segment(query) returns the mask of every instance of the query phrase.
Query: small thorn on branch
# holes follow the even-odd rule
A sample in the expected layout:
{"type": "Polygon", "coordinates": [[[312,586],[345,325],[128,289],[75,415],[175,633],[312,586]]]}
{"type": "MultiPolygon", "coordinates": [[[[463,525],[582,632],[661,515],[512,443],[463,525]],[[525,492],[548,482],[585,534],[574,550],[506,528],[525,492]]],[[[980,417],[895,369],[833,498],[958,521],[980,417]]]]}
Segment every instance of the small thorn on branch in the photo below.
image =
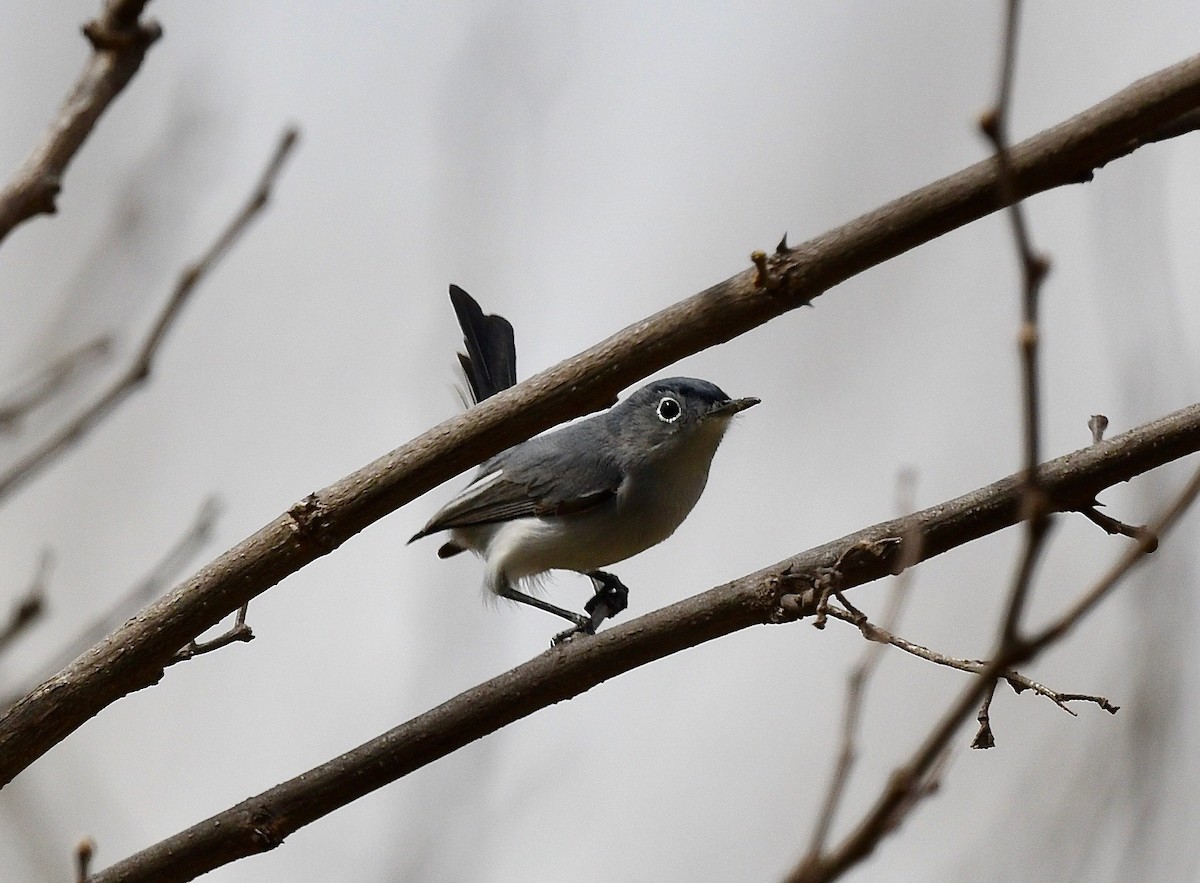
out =
{"type": "Polygon", "coordinates": [[[991,107],[981,113],[978,122],[979,129],[988,139],[994,143],[1000,140],[1000,116],[999,109],[995,107],[991,107]]]}
{"type": "Polygon", "coordinates": [[[788,234],[785,232],[777,246],[775,252],[778,255],[785,255],[791,250],[788,245],[788,234]]]}
{"type": "Polygon", "coordinates": [[[1093,443],[1097,444],[1103,441],[1104,434],[1108,427],[1109,421],[1105,415],[1101,414],[1095,414],[1090,417],[1087,425],[1092,434],[1093,443]]]}
{"type": "Polygon", "coordinates": [[[95,853],[96,847],[95,841],[91,837],[86,837],[77,844],[75,849],[76,869],[76,883],[86,883],[90,878],[90,866],[95,853]]]}

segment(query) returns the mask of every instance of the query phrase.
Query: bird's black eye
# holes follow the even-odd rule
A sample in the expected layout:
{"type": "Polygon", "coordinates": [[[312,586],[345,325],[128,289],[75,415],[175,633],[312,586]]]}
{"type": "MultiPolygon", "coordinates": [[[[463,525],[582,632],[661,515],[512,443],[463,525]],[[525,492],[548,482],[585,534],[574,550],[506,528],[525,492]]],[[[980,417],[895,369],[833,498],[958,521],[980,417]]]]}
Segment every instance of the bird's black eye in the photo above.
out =
{"type": "Polygon", "coordinates": [[[656,409],[657,416],[663,421],[669,423],[673,423],[680,417],[682,410],[678,400],[668,396],[661,399],[656,409]]]}

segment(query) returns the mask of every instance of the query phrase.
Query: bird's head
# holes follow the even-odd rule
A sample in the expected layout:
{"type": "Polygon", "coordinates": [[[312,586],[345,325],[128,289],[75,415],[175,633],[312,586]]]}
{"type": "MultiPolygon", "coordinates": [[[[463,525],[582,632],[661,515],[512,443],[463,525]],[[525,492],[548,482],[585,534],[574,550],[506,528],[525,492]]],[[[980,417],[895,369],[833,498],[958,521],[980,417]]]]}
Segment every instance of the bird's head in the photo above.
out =
{"type": "Polygon", "coordinates": [[[693,378],[675,377],[655,381],[634,392],[610,411],[610,425],[625,447],[642,451],[648,456],[660,455],[697,442],[707,443],[714,450],[735,415],[759,403],[760,399],[751,397],[732,399],[713,383],[693,378]]]}

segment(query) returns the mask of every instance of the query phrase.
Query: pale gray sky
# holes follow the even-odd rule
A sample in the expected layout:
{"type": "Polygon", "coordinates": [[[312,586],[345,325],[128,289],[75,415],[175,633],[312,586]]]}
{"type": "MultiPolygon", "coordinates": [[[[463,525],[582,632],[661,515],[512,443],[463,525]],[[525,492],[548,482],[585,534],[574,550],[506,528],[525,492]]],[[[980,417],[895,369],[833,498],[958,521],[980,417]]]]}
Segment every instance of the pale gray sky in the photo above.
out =
{"type": "MultiPolygon", "coordinates": [[[[804,239],[986,155],[973,121],[994,95],[1003,4],[954,2],[660,3],[164,3],[150,4],[166,34],[68,173],[58,216],[25,225],[0,248],[0,378],[17,377],[57,350],[109,329],[130,346],[174,281],[244,198],[286,122],[304,135],[267,214],[197,294],[163,351],[153,383],[48,474],[0,508],[4,592],[24,583],[46,544],[58,552],[47,619],[3,659],[2,676],[16,682],[148,569],[212,492],[225,502],[211,558],[300,499],[452,414],[456,331],[445,288],[454,281],[515,324],[523,377],[747,266],[751,250],[804,239]]],[[[748,631],[647,667],[510,727],[295,834],[279,850],[213,872],[212,881],[773,881],[804,849],[837,747],[845,676],[863,647],[856,632],[798,624],[748,631]]],[[[92,835],[101,867],[325,760],[540,652],[559,624],[535,611],[481,604],[477,560],[437,561],[433,543],[403,544],[461,479],[392,515],[251,605],[256,640],[171,669],[161,684],[109,707],[0,792],[0,880],[67,879],[73,843],[92,835]]],[[[671,541],[615,568],[632,590],[629,615],[638,615],[894,514],[897,472],[914,467],[922,506],[1007,475],[1020,463],[1015,333],[1018,281],[1007,224],[993,217],[855,278],[806,309],[670,368],[764,400],[730,432],[699,507],[671,541]]],[[[1189,689],[1197,673],[1194,518],[1124,592],[1030,673],[1057,689],[1102,693],[1124,708],[1115,718],[1087,706],[1073,719],[1046,702],[1000,690],[992,712],[1000,747],[973,753],[961,737],[942,790],[852,878],[865,881],[1193,879],[1199,727],[1189,689]]],[[[1106,412],[1116,433],[1197,399],[1200,137],[1146,149],[1099,172],[1094,183],[1041,196],[1027,204],[1034,237],[1055,264],[1044,294],[1046,453],[1054,456],[1088,442],[1087,415],[1106,412]]],[[[1200,7],[1178,1],[1029,4],[1021,44],[1012,134],[1024,137],[1195,51],[1200,7]]],[[[0,176],[17,166],[43,130],[88,53],[78,30],[101,0],[0,5],[0,176]]],[[[1018,542],[1011,531],[920,567],[901,632],[957,656],[986,654],[1018,542]]],[[[962,677],[890,653],[870,694],[861,760],[839,830],[862,809],[962,684],[962,677]]],[[[1062,521],[1037,587],[1034,616],[1056,611],[1124,548],[1080,519],[1062,521]]],[[[1176,468],[1105,494],[1114,514],[1138,522],[1157,509],[1183,473],[1176,468]]],[[[578,607],[588,588],[564,574],[550,597],[578,607]]],[[[854,594],[871,613],[882,610],[882,584],[854,594]]],[[[3,463],[29,438],[0,440],[3,463]]]]}

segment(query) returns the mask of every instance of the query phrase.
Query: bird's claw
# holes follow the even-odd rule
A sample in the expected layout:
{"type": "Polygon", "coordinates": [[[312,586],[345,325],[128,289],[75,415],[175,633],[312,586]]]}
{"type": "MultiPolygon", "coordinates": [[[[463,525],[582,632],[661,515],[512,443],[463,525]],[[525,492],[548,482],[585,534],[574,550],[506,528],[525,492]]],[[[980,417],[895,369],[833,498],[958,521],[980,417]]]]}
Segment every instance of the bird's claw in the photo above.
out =
{"type": "Polygon", "coordinates": [[[611,618],[627,608],[629,590],[615,575],[600,571],[594,571],[587,574],[593,583],[595,594],[585,605],[585,609],[592,617],[593,624],[597,626],[606,618],[611,618]]]}
{"type": "Polygon", "coordinates": [[[595,571],[585,574],[593,581],[594,595],[585,605],[586,616],[571,617],[577,622],[576,626],[559,633],[552,638],[551,646],[555,647],[580,635],[594,635],[601,624],[627,608],[629,589],[615,576],[603,571],[595,571]]]}

